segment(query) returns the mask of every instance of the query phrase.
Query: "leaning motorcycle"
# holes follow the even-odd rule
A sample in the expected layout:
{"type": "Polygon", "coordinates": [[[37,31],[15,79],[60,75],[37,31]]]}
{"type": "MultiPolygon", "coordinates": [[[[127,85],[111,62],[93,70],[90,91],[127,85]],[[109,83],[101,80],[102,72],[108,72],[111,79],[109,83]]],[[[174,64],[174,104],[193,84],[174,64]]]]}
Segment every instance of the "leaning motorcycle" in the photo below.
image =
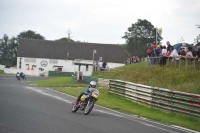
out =
{"type": "Polygon", "coordinates": [[[88,94],[84,94],[80,99],[79,103],[73,102],[72,105],[72,112],[74,112],[74,113],[78,110],[84,111],[84,114],[87,115],[91,112],[93,108],[96,101],[98,100],[99,96],[99,91],[97,89],[93,88],[89,88],[90,93],[88,94]]]}
{"type": "Polygon", "coordinates": [[[16,76],[17,80],[20,80],[20,76],[16,76]]]}

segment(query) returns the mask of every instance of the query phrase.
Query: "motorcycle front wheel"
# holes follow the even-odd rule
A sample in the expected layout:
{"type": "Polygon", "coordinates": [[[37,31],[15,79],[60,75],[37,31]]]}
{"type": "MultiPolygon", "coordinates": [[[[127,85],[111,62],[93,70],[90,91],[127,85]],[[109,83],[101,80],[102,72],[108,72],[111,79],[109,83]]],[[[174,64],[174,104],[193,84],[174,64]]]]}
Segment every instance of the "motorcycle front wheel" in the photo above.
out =
{"type": "Polygon", "coordinates": [[[94,106],[95,101],[93,100],[95,99],[90,99],[88,102],[84,112],[85,115],[88,115],[92,110],[94,106]]]}
{"type": "Polygon", "coordinates": [[[72,107],[72,112],[74,112],[75,113],[79,108],[80,107],[75,104],[73,104],[72,107]]]}

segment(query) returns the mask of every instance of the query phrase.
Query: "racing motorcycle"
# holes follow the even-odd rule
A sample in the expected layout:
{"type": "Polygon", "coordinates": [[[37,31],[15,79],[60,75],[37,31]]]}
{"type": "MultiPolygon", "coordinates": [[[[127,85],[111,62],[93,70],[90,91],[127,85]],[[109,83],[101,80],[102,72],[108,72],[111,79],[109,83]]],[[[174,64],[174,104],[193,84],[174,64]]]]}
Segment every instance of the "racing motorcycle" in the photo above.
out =
{"type": "Polygon", "coordinates": [[[90,93],[88,94],[84,94],[80,99],[79,103],[76,104],[76,102],[73,102],[72,105],[72,112],[74,112],[74,113],[78,110],[84,111],[84,114],[87,115],[91,112],[93,108],[96,101],[98,100],[99,96],[99,91],[97,89],[93,88],[89,88],[90,93]]]}

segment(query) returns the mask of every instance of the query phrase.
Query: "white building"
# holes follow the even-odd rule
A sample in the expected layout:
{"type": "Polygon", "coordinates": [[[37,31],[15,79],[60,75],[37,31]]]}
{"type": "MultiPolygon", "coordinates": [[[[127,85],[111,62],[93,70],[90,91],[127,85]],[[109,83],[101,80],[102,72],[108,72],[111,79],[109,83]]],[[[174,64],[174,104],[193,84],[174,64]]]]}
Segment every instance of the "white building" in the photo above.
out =
{"type": "Polygon", "coordinates": [[[93,58],[95,62],[101,58],[104,61],[106,61],[109,68],[114,68],[126,65],[124,62],[131,56],[121,45],[107,44],[84,43],[57,41],[38,40],[34,39],[19,39],[19,45],[17,61],[17,70],[24,72],[28,75],[38,75],[45,72],[46,75],[50,71],[74,72],[81,70],[84,76],[88,76],[92,74],[93,68],[93,58]],[[94,52],[96,49],[96,53],[94,52]]]}

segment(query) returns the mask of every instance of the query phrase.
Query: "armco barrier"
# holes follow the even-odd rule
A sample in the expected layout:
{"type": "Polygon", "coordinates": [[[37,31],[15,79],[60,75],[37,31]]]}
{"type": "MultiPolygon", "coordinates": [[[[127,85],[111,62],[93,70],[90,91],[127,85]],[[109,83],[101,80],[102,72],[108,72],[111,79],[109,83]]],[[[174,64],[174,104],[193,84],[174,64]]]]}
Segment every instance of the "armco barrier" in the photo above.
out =
{"type": "Polygon", "coordinates": [[[186,115],[196,117],[194,118],[200,119],[200,95],[187,93],[176,91],[172,91],[168,89],[158,88],[133,83],[119,80],[114,80],[110,79],[109,88],[109,92],[112,93],[116,94],[128,99],[133,100],[137,102],[142,103],[149,105],[154,108],[159,108],[157,109],[165,110],[170,112],[179,113],[186,115]]]}
{"type": "Polygon", "coordinates": [[[151,88],[153,89],[152,94],[152,104],[151,104],[153,107],[165,110],[172,112],[175,112],[184,114],[189,115],[200,118],[200,95],[185,93],[184,92],[172,91],[167,89],[151,88]]]}

